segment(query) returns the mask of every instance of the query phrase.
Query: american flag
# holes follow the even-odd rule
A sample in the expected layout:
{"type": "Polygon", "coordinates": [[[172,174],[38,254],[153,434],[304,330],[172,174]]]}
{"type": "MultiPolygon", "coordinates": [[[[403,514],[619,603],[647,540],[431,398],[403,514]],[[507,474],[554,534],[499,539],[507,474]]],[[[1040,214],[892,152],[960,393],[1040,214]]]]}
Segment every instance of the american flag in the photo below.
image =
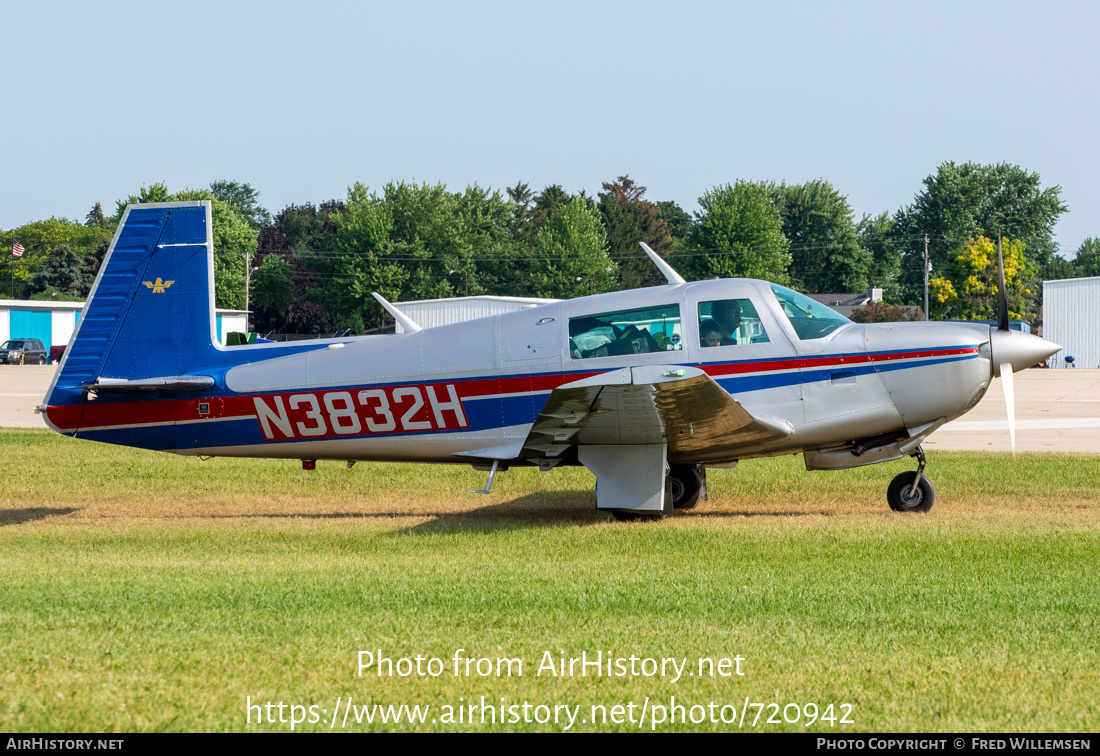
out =
{"type": "Polygon", "coordinates": [[[12,252],[14,257],[18,258],[22,257],[25,250],[23,246],[17,241],[13,242],[12,252]]]}

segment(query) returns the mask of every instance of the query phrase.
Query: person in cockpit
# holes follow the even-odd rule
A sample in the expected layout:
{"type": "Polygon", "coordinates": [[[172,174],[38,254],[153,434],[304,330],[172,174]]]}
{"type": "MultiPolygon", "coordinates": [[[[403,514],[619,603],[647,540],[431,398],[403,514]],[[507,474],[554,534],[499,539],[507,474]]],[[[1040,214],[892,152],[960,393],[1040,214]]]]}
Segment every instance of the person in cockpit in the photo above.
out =
{"type": "Polygon", "coordinates": [[[700,324],[700,339],[702,347],[715,347],[722,345],[722,330],[720,325],[714,319],[707,319],[700,324]]]}

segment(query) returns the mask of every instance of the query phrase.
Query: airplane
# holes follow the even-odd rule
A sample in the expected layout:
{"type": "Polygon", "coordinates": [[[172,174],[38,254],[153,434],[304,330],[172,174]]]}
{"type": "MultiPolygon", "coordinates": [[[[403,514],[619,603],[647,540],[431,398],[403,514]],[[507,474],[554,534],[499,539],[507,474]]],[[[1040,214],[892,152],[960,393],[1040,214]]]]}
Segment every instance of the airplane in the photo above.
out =
{"type": "Polygon", "coordinates": [[[471,465],[490,474],[481,493],[489,493],[496,473],[518,465],[549,471],[560,465],[582,465],[596,475],[595,506],[621,520],[656,520],[706,500],[706,470],[733,467],[741,460],[801,453],[807,470],[838,470],[914,456],[918,470],[897,475],[887,488],[887,503],[895,511],[929,511],[936,496],[921,445],[932,432],[976,406],[995,376],[1004,383],[1014,450],[1011,375],[1056,353],[1061,347],[1031,334],[1009,331],[1002,270],[998,326],[951,322],[857,324],[803,295],[764,280],[726,279],[688,282],[643,243],[668,285],[581,297],[485,318],[423,329],[378,294],[374,295],[404,329],[403,333],[223,347],[215,336],[211,205],[207,200],[129,205],[123,215],[75,333],[39,410],[51,429],[68,436],[183,455],[295,459],[314,470],[317,460],[418,462],[471,465]]]}

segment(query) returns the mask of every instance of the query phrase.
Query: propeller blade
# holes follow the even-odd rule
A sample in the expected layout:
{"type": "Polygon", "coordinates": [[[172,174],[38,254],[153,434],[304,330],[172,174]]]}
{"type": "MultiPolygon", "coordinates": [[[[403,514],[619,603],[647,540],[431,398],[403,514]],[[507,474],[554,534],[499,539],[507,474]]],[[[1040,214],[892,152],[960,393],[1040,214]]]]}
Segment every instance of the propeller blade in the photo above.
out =
{"type": "Polygon", "coordinates": [[[998,330],[1003,331],[1009,331],[1009,317],[1007,297],[1007,291],[1005,277],[1000,234],[998,237],[998,267],[999,277],[998,300],[998,330]]]}
{"type": "Polygon", "coordinates": [[[999,369],[1006,405],[1010,442],[1014,464],[1016,460],[1015,431],[1014,391],[1013,376],[1013,369],[1011,363],[1000,363],[999,369]]]}

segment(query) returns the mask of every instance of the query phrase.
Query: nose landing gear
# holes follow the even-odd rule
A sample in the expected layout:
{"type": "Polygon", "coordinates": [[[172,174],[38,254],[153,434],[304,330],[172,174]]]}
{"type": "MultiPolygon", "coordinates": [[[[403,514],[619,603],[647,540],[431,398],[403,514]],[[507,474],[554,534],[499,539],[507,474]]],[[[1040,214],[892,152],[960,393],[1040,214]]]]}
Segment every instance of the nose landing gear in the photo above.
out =
{"type": "Polygon", "coordinates": [[[935,488],[930,479],[924,476],[923,472],[926,465],[926,459],[922,449],[919,445],[911,456],[918,459],[918,470],[914,473],[902,473],[896,476],[890,484],[887,491],[887,498],[890,508],[895,511],[904,512],[927,512],[932,509],[935,501],[935,488]]]}

